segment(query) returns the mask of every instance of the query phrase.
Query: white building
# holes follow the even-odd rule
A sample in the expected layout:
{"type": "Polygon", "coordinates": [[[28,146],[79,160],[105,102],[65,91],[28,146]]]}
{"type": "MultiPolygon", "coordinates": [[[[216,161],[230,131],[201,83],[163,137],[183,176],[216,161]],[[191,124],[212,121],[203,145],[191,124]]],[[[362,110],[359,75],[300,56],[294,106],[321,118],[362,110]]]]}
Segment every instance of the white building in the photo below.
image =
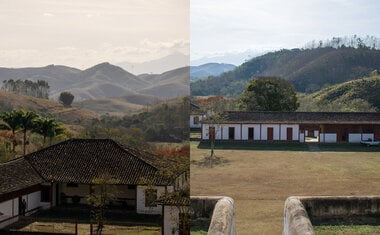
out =
{"type": "Polygon", "coordinates": [[[202,140],[207,140],[214,139],[218,141],[235,141],[258,142],[278,141],[297,142],[305,142],[307,137],[312,137],[316,138],[318,142],[325,143],[347,142],[352,143],[358,143],[362,140],[373,139],[380,140],[380,113],[368,113],[314,112],[225,112],[225,120],[218,123],[213,123],[206,120],[202,121],[202,140]]]}
{"type": "Polygon", "coordinates": [[[114,193],[115,199],[112,203],[130,211],[134,211],[139,214],[162,214],[162,205],[156,203],[157,199],[169,192],[174,190],[178,181],[183,183],[183,178],[188,172],[181,172],[175,180],[165,178],[159,172],[161,164],[154,155],[121,145],[112,140],[106,139],[72,139],[49,147],[5,163],[0,163],[0,229],[18,220],[19,215],[29,215],[41,209],[47,209],[54,206],[74,203],[81,204],[87,203],[85,197],[96,189],[92,186],[97,184],[97,180],[103,180],[114,187],[114,193]],[[149,188],[146,182],[142,179],[149,179],[149,188]]]}

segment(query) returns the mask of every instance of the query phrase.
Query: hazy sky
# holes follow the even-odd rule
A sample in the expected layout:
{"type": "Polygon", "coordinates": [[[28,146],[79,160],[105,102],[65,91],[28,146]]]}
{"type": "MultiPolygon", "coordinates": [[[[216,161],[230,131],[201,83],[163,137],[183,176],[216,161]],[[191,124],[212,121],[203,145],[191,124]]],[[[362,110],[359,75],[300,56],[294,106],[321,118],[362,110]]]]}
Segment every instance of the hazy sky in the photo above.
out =
{"type": "Polygon", "coordinates": [[[355,34],[359,36],[373,35],[380,38],[380,0],[374,0],[258,0],[190,0],[191,30],[190,42],[191,60],[210,55],[244,51],[250,49],[259,51],[274,50],[284,48],[303,47],[305,43],[314,40],[323,40],[338,36],[350,36],[355,34]]]}
{"type": "Polygon", "coordinates": [[[111,63],[116,63],[124,61],[141,62],[153,60],[178,51],[189,55],[189,0],[0,0],[0,67],[44,66],[50,64],[62,64],[83,69],[101,62],[107,61],[111,63]]]}

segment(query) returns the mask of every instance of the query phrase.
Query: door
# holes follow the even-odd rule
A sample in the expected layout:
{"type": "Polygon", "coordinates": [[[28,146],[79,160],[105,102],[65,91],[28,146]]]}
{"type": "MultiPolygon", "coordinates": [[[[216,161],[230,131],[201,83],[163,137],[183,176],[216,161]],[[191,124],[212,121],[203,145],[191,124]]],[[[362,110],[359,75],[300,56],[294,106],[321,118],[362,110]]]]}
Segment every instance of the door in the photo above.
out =
{"type": "Polygon", "coordinates": [[[269,127],[271,128],[267,128],[267,140],[272,141],[273,139],[273,128],[269,127]]]}
{"type": "Polygon", "coordinates": [[[248,130],[248,138],[249,140],[253,140],[254,138],[254,128],[253,127],[249,127],[248,130]]]}
{"type": "Polygon", "coordinates": [[[293,141],[293,128],[287,128],[287,141],[293,141]]]}
{"type": "Polygon", "coordinates": [[[234,140],[235,138],[235,128],[233,127],[229,127],[228,132],[229,136],[229,140],[234,140]]]}

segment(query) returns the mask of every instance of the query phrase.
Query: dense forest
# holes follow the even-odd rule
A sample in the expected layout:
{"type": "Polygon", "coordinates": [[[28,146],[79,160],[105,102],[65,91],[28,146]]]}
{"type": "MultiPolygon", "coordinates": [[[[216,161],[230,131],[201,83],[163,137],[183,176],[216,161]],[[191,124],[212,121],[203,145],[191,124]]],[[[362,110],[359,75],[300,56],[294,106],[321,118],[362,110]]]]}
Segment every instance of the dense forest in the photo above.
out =
{"type": "Polygon", "coordinates": [[[239,66],[235,69],[215,77],[211,76],[205,79],[190,83],[190,88],[192,96],[224,95],[222,96],[235,97],[241,94],[247,84],[252,78],[260,76],[279,76],[291,81],[297,91],[304,93],[311,93],[319,90],[331,85],[337,84],[367,76],[374,70],[380,71],[380,50],[374,49],[363,45],[359,47],[348,47],[344,45],[337,47],[321,47],[309,49],[302,49],[282,50],[265,54],[255,58],[239,66]]]}

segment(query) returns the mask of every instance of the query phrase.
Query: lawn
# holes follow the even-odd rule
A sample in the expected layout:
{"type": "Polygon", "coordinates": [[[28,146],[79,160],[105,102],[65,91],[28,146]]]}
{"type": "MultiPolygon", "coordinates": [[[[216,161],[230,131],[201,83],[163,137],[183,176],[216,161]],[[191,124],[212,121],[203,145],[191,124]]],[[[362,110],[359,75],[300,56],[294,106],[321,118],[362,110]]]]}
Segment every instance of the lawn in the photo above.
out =
{"type": "Polygon", "coordinates": [[[294,195],[300,196],[337,195],[378,195],[380,191],[380,153],[373,149],[369,152],[356,146],[352,149],[337,146],[329,145],[330,150],[320,145],[321,151],[315,151],[311,152],[306,148],[298,146],[293,150],[284,151],[279,148],[272,148],[268,145],[256,150],[222,149],[217,149],[215,152],[221,163],[211,168],[205,167],[198,163],[210,153],[210,149],[200,149],[197,142],[191,142],[191,195],[224,195],[232,197],[235,201],[236,215],[236,234],[281,234],[283,227],[283,209],[285,198],[294,195]]]}
{"type": "Polygon", "coordinates": [[[375,235],[376,234],[380,234],[380,226],[360,225],[349,225],[351,226],[343,225],[340,225],[336,226],[318,226],[314,228],[315,230],[315,234],[318,235],[367,235],[371,234],[375,235]]]}

